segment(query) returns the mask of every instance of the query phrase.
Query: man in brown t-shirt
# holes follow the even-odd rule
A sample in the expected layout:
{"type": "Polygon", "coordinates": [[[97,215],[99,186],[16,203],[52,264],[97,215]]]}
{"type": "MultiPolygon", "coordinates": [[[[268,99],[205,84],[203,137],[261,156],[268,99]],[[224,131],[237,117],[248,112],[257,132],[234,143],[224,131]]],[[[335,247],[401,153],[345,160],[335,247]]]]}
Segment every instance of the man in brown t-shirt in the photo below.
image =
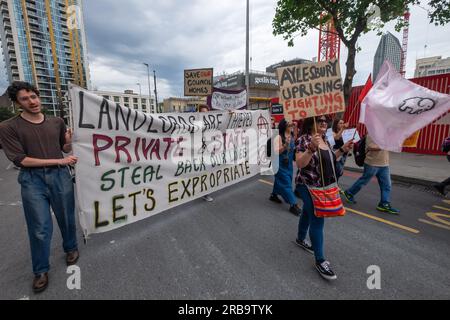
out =
{"type": "Polygon", "coordinates": [[[381,199],[376,209],[379,211],[394,214],[398,214],[400,211],[392,207],[390,202],[391,182],[389,164],[389,152],[380,148],[371,138],[368,134],[366,137],[366,155],[364,163],[364,170],[363,174],[350,188],[343,192],[344,198],[350,203],[356,203],[354,196],[360,191],[363,186],[367,185],[374,176],[376,176],[380,187],[381,195],[381,199]]]}
{"type": "Polygon", "coordinates": [[[48,118],[41,112],[41,103],[38,90],[29,83],[17,81],[8,87],[9,98],[23,110],[21,114],[0,124],[0,140],[7,158],[17,166],[21,168],[18,179],[21,186],[21,193],[30,244],[34,277],[32,287],[34,292],[41,292],[45,290],[48,284],[48,279],[50,248],[53,226],[50,208],[52,208],[62,235],[67,265],[75,264],[79,256],[77,245],[73,184],[71,175],[67,166],[76,164],[77,158],[73,156],[64,157],[63,153],[71,152],[71,132],[67,131],[63,120],[59,118],[48,118]]]}

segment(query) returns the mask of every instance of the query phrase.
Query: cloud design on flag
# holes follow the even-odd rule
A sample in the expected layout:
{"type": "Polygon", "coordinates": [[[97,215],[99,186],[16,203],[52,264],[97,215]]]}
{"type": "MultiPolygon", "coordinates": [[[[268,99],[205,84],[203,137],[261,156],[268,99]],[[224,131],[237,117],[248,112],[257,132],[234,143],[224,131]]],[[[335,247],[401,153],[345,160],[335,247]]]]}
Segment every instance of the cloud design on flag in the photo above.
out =
{"type": "Polygon", "coordinates": [[[399,108],[399,111],[403,112],[407,112],[409,114],[413,115],[417,115],[427,111],[431,110],[435,107],[436,103],[437,102],[429,98],[413,97],[415,98],[410,98],[403,101],[399,108]]]}

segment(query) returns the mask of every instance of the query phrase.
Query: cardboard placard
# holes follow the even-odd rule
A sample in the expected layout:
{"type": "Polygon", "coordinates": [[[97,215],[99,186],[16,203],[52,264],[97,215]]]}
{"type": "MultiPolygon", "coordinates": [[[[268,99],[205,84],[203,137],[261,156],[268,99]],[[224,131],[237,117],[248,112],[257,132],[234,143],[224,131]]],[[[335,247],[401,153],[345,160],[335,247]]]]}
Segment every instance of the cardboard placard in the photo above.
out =
{"type": "Polygon", "coordinates": [[[342,89],[343,87],[338,59],[332,59],[327,61],[316,63],[301,64],[277,69],[280,86],[280,103],[284,105],[285,117],[290,120],[293,119],[300,119],[329,114],[337,113],[345,111],[345,103],[342,89]]]}
{"type": "Polygon", "coordinates": [[[212,94],[213,82],[213,68],[206,68],[204,69],[194,69],[184,70],[184,96],[207,96],[212,94]]]}

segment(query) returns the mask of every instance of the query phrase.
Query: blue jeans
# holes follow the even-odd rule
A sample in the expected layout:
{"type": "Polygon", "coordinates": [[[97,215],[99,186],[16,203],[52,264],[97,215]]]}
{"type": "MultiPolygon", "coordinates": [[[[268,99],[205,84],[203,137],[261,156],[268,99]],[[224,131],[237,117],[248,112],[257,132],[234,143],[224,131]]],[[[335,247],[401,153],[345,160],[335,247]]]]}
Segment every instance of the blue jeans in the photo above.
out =
{"type": "Polygon", "coordinates": [[[66,167],[54,167],[50,168],[22,168],[19,174],[18,180],[21,185],[21,193],[31,250],[33,273],[38,274],[49,271],[49,264],[50,248],[53,229],[53,223],[50,208],[52,208],[58,224],[63,240],[63,248],[66,253],[77,249],[76,229],[73,184],[71,176],[66,167]]]}
{"type": "Polygon", "coordinates": [[[346,192],[353,196],[359,192],[363,186],[367,185],[373,176],[376,176],[377,178],[381,193],[381,199],[380,204],[390,203],[391,182],[389,166],[383,167],[377,167],[365,164],[364,165],[364,170],[363,174],[346,192]]]}
{"type": "Polygon", "coordinates": [[[323,245],[324,218],[320,218],[316,217],[314,213],[314,209],[311,197],[307,188],[305,185],[299,185],[295,188],[300,194],[303,201],[303,211],[301,216],[299,220],[298,229],[298,234],[297,239],[301,241],[305,239],[309,228],[309,235],[314,252],[316,261],[320,261],[324,260],[323,245]]]}
{"type": "Polygon", "coordinates": [[[346,154],[342,155],[339,161],[336,161],[336,175],[338,179],[343,175],[344,171],[345,163],[347,159],[348,155],[349,154],[346,154]]]}

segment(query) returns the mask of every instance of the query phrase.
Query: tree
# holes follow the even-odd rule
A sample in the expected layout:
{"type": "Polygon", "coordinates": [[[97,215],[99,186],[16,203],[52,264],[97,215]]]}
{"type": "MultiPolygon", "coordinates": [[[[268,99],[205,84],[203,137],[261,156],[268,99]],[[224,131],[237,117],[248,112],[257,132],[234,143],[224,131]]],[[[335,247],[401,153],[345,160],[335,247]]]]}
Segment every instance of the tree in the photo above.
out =
{"type": "Polygon", "coordinates": [[[352,0],[278,0],[275,16],[273,20],[273,35],[283,35],[283,39],[288,40],[288,46],[293,46],[293,40],[297,35],[305,36],[310,29],[319,29],[321,24],[325,24],[332,18],[337,34],[348,50],[348,55],[346,63],[347,68],[343,88],[345,100],[347,106],[351,93],[353,78],[356,73],[355,64],[355,59],[357,51],[357,42],[360,36],[372,30],[380,32],[386,22],[397,19],[396,26],[398,32],[404,25],[403,15],[408,5],[414,4],[418,4],[419,0],[360,0],[356,1],[352,0]],[[378,15],[376,23],[371,19],[378,15]]]}
{"type": "Polygon", "coordinates": [[[429,12],[429,14],[430,22],[435,24],[436,25],[443,25],[450,22],[450,1],[435,0],[431,0],[428,4],[431,8],[429,12]]]}
{"type": "Polygon", "coordinates": [[[9,119],[15,116],[15,114],[9,110],[10,109],[4,107],[0,107],[0,122],[4,121],[5,120],[9,119]]]}

